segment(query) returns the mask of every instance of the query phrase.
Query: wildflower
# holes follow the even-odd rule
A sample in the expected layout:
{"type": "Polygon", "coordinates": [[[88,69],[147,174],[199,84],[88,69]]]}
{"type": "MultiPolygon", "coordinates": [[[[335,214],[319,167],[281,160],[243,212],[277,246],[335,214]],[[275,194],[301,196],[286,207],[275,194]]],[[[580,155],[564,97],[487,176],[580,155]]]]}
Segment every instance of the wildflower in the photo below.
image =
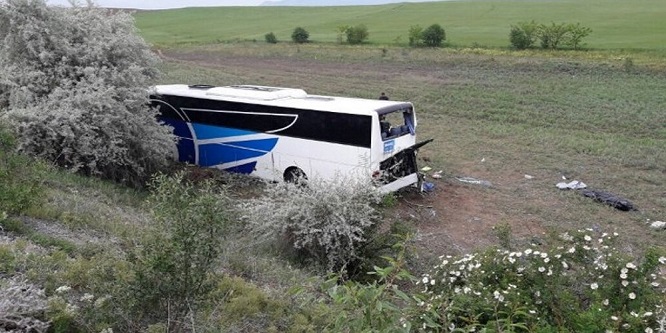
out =
{"type": "Polygon", "coordinates": [[[620,279],[627,279],[627,274],[625,273],[621,273],[620,277],[622,278],[620,279]]]}
{"type": "Polygon", "coordinates": [[[608,299],[604,299],[602,302],[602,303],[604,306],[608,306],[609,305],[609,301],[608,299]]]}
{"type": "Polygon", "coordinates": [[[422,280],[423,284],[427,284],[429,280],[427,276],[424,276],[422,280]]]}
{"type": "Polygon", "coordinates": [[[636,298],[636,294],[632,292],[628,295],[629,298],[633,300],[634,299],[636,298]]]}
{"type": "Polygon", "coordinates": [[[448,264],[450,262],[447,260],[443,260],[442,265],[443,266],[448,264]]]}
{"type": "Polygon", "coordinates": [[[540,272],[544,272],[546,270],[545,267],[542,266],[538,268],[539,273],[540,272]]]}
{"type": "Polygon", "coordinates": [[[86,293],[79,299],[83,302],[86,302],[90,301],[95,297],[92,294],[86,293]]]}
{"type": "Polygon", "coordinates": [[[621,283],[624,287],[628,286],[629,282],[627,280],[623,280],[621,283]]]}
{"type": "Polygon", "coordinates": [[[63,286],[58,287],[55,291],[57,292],[55,293],[63,293],[68,291],[71,290],[71,287],[65,285],[63,286]]]}
{"type": "Polygon", "coordinates": [[[649,312],[644,313],[643,316],[644,317],[648,317],[653,315],[653,313],[648,311],[649,312]]]}
{"type": "Polygon", "coordinates": [[[532,253],[532,249],[528,249],[530,248],[527,249],[523,252],[527,255],[531,254],[532,253]]]}
{"type": "Polygon", "coordinates": [[[652,282],[651,285],[654,287],[658,287],[659,285],[660,284],[656,282],[652,282]]]}
{"type": "Polygon", "coordinates": [[[571,247],[568,251],[568,253],[574,253],[576,251],[575,247],[571,247]]]}
{"type": "Polygon", "coordinates": [[[594,290],[598,289],[598,284],[596,283],[592,283],[590,286],[591,289],[594,290]]]}
{"type": "Polygon", "coordinates": [[[635,264],[634,266],[634,264],[630,262],[626,264],[626,267],[630,269],[635,269],[637,268],[635,264]]]}
{"type": "Polygon", "coordinates": [[[513,257],[509,257],[508,260],[510,263],[514,263],[515,261],[515,259],[513,257]]]}
{"type": "Polygon", "coordinates": [[[540,255],[541,258],[547,258],[548,256],[548,254],[544,252],[543,251],[540,255]]]}
{"type": "Polygon", "coordinates": [[[628,269],[626,268],[622,268],[621,271],[621,273],[625,274],[628,273],[628,269]]]}
{"type": "Polygon", "coordinates": [[[591,241],[591,237],[589,235],[585,235],[584,238],[585,241],[591,241]]]}
{"type": "Polygon", "coordinates": [[[630,314],[631,315],[634,317],[638,317],[638,313],[637,313],[633,311],[631,311],[630,314]]]}
{"type": "Polygon", "coordinates": [[[651,328],[647,327],[649,328],[646,328],[644,332],[647,333],[652,333],[654,332],[651,328]]]}
{"type": "Polygon", "coordinates": [[[544,258],[544,263],[548,263],[550,260],[550,258],[546,258],[548,257],[544,258]]]}
{"type": "Polygon", "coordinates": [[[568,265],[565,261],[562,261],[562,265],[564,269],[568,269],[569,266],[568,265]]]}
{"type": "Polygon", "coordinates": [[[611,316],[611,318],[610,316],[611,320],[616,321],[619,319],[617,316],[611,316]]]}
{"type": "Polygon", "coordinates": [[[666,264],[666,257],[661,257],[658,259],[661,264],[666,264]]]}
{"type": "Polygon", "coordinates": [[[434,280],[436,279],[432,279],[431,281],[430,279],[430,284],[434,286],[436,281],[434,280]]]}

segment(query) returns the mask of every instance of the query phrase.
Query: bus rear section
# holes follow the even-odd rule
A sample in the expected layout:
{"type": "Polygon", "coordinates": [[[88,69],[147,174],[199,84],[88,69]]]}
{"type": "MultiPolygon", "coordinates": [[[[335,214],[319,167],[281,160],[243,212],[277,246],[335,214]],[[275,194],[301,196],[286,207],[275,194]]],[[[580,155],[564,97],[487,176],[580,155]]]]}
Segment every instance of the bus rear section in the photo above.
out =
{"type": "Polygon", "coordinates": [[[392,192],[411,185],[421,186],[422,178],[419,173],[416,155],[419,148],[433,140],[431,139],[416,143],[416,119],[414,110],[411,102],[383,107],[377,110],[377,127],[379,131],[374,131],[373,136],[373,159],[378,162],[378,170],[373,173],[375,180],[379,182],[380,189],[384,192],[392,192]]]}

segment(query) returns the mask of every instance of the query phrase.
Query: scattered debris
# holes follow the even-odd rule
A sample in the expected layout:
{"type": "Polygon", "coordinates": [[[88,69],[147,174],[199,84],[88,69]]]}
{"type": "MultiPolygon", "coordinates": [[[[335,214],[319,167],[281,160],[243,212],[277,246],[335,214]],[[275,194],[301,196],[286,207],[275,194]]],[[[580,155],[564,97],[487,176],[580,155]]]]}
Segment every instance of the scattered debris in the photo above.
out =
{"type": "Polygon", "coordinates": [[[428,166],[426,166],[422,168],[421,169],[422,172],[427,172],[431,170],[432,170],[432,168],[428,166]]]}
{"type": "Polygon", "coordinates": [[[442,175],[443,170],[438,170],[440,171],[435,172],[430,176],[435,179],[441,179],[442,177],[441,173],[442,175]]]}
{"type": "Polygon", "coordinates": [[[422,191],[427,192],[432,192],[434,189],[436,184],[428,182],[423,182],[422,187],[422,191]]]}
{"type": "Polygon", "coordinates": [[[662,221],[655,221],[650,224],[650,228],[657,230],[666,230],[666,222],[662,221]]]}
{"type": "Polygon", "coordinates": [[[579,192],[585,196],[594,199],[598,201],[609,205],[619,210],[626,211],[631,211],[636,210],[633,204],[628,200],[611,193],[597,190],[583,190],[579,192]]]}
{"type": "Polygon", "coordinates": [[[485,162],[485,158],[482,158],[481,161],[482,163],[485,162]]]}
{"type": "Polygon", "coordinates": [[[534,177],[534,176],[526,174],[525,173],[524,178],[529,179],[533,179],[534,177]]]}
{"type": "Polygon", "coordinates": [[[491,182],[485,180],[481,180],[470,177],[456,177],[457,180],[466,183],[480,185],[487,187],[488,187],[492,186],[491,182]]]}
{"type": "Polygon", "coordinates": [[[583,189],[587,187],[587,185],[581,181],[575,180],[568,183],[564,182],[557,183],[556,186],[560,189],[562,190],[567,189],[583,189]]]}

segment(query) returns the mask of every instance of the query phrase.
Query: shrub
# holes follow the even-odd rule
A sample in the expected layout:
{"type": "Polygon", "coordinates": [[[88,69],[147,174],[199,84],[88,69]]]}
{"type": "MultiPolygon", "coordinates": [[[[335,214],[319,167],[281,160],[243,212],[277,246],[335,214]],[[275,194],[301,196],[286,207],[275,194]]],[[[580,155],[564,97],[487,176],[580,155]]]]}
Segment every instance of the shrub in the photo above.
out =
{"type": "Polygon", "coordinates": [[[433,24],[424,30],[421,34],[421,38],[425,46],[432,47],[441,47],[442,43],[446,38],[444,29],[438,24],[433,24]]]}
{"type": "Polygon", "coordinates": [[[0,5],[0,37],[4,42],[0,47],[0,77],[4,78],[0,86],[0,104],[8,107],[5,115],[18,130],[18,150],[47,160],[82,174],[99,176],[134,185],[142,185],[152,173],[165,167],[175,152],[173,137],[169,129],[156,120],[157,111],[149,108],[147,87],[158,77],[158,60],[135,30],[131,15],[122,11],[111,12],[92,7],[59,8],[47,6],[44,1],[8,0],[0,5]]]}
{"type": "Polygon", "coordinates": [[[300,27],[296,27],[292,33],[291,37],[294,42],[299,44],[303,43],[307,43],[309,40],[309,34],[304,28],[300,27]]]}
{"type": "MultiPolygon", "coordinates": [[[[43,173],[46,171],[46,166],[41,162],[13,152],[15,144],[14,137],[4,126],[0,125],[0,214],[5,217],[7,213],[12,214],[18,214],[23,212],[31,206],[42,199],[44,190],[42,186],[43,173]]],[[[0,218],[0,222],[3,222],[4,218],[0,218]]]]}
{"type": "Polygon", "coordinates": [[[347,41],[350,44],[361,44],[367,39],[369,35],[368,30],[366,26],[362,24],[352,27],[348,27],[345,32],[347,41]]]}
{"type": "Polygon", "coordinates": [[[151,183],[152,193],[149,200],[156,218],[157,223],[141,242],[141,246],[129,257],[136,277],[130,288],[137,299],[135,312],[147,314],[152,322],[168,322],[169,331],[181,329],[189,313],[196,313],[199,306],[216,285],[213,275],[216,263],[220,254],[228,220],[225,209],[227,205],[224,197],[215,190],[212,183],[207,181],[195,186],[184,181],[183,173],[170,177],[160,175],[155,177],[151,183]]]}
{"type": "Polygon", "coordinates": [[[568,26],[564,23],[557,24],[553,22],[550,26],[543,24],[539,25],[537,32],[537,35],[540,41],[541,47],[545,49],[549,48],[552,49],[556,49],[559,47],[560,43],[564,41],[569,31],[568,26]]]}
{"type": "Polygon", "coordinates": [[[533,21],[529,22],[521,22],[516,25],[512,25],[511,28],[509,37],[511,46],[516,49],[520,50],[529,48],[533,47],[534,43],[536,42],[538,25],[533,21]]]}
{"type": "Polygon", "coordinates": [[[666,257],[660,256],[664,250],[650,249],[641,261],[629,258],[612,246],[615,236],[606,234],[596,235],[590,230],[582,230],[572,234],[563,233],[557,245],[543,249],[529,248],[522,251],[494,250],[457,257],[443,257],[441,263],[423,276],[420,282],[422,289],[421,317],[417,318],[416,326],[436,324],[437,328],[455,328],[463,331],[491,329],[499,331],[533,331],[538,327],[540,331],[591,332],[618,331],[650,332],[657,328],[659,318],[656,314],[665,306],[664,290],[659,281],[659,271],[666,266],[666,257]]]}
{"type": "Polygon", "coordinates": [[[360,259],[359,252],[368,242],[368,237],[376,228],[380,216],[374,206],[381,201],[382,195],[371,183],[351,180],[339,176],[334,182],[327,182],[320,180],[308,180],[306,185],[286,182],[267,186],[265,196],[244,203],[240,207],[248,228],[259,240],[269,240],[286,239],[290,247],[298,251],[303,259],[325,267],[330,272],[343,270],[352,262],[360,259]]]}
{"type": "Polygon", "coordinates": [[[422,41],[422,37],[423,29],[422,27],[418,25],[413,25],[415,26],[410,26],[408,34],[408,40],[409,46],[416,47],[420,46],[422,41]]]}
{"type": "Polygon", "coordinates": [[[337,35],[336,39],[339,44],[342,44],[346,35],[346,33],[351,27],[347,25],[341,25],[336,28],[337,35]]]}
{"type": "Polygon", "coordinates": [[[272,32],[265,34],[265,41],[268,43],[272,44],[276,44],[278,41],[274,33],[272,32]]]}
{"type": "Polygon", "coordinates": [[[578,49],[581,45],[582,39],[588,36],[592,31],[592,29],[588,27],[583,27],[578,23],[576,24],[570,24],[567,26],[568,32],[569,30],[568,38],[565,39],[564,44],[574,49],[578,49]]]}

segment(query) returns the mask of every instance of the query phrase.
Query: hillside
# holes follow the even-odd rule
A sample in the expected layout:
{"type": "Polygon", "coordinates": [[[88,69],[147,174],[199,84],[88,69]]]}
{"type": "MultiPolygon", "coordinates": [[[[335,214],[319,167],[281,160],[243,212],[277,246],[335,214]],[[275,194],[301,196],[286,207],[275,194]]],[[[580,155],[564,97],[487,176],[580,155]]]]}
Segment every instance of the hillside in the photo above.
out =
{"type": "Polygon", "coordinates": [[[418,25],[425,26],[436,23],[445,27],[448,44],[459,46],[474,46],[507,47],[510,25],[523,21],[580,23],[592,29],[592,34],[585,40],[588,48],[601,49],[649,49],[664,50],[663,37],[666,33],[666,7],[661,0],[646,0],[639,3],[618,0],[546,1],[537,0],[511,1],[482,0],[476,1],[406,3],[366,6],[306,7],[283,6],[279,7],[239,7],[193,8],[140,12],[135,14],[137,26],[144,37],[153,44],[165,46],[219,43],[242,40],[255,40],[263,42],[265,33],[274,32],[279,41],[290,41],[291,33],[296,26],[304,27],[310,34],[310,40],[317,42],[334,43],[337,39],[337,26],[365,24],[370,32],[368,43],[406,45],[409,26],[418,25]]]}

